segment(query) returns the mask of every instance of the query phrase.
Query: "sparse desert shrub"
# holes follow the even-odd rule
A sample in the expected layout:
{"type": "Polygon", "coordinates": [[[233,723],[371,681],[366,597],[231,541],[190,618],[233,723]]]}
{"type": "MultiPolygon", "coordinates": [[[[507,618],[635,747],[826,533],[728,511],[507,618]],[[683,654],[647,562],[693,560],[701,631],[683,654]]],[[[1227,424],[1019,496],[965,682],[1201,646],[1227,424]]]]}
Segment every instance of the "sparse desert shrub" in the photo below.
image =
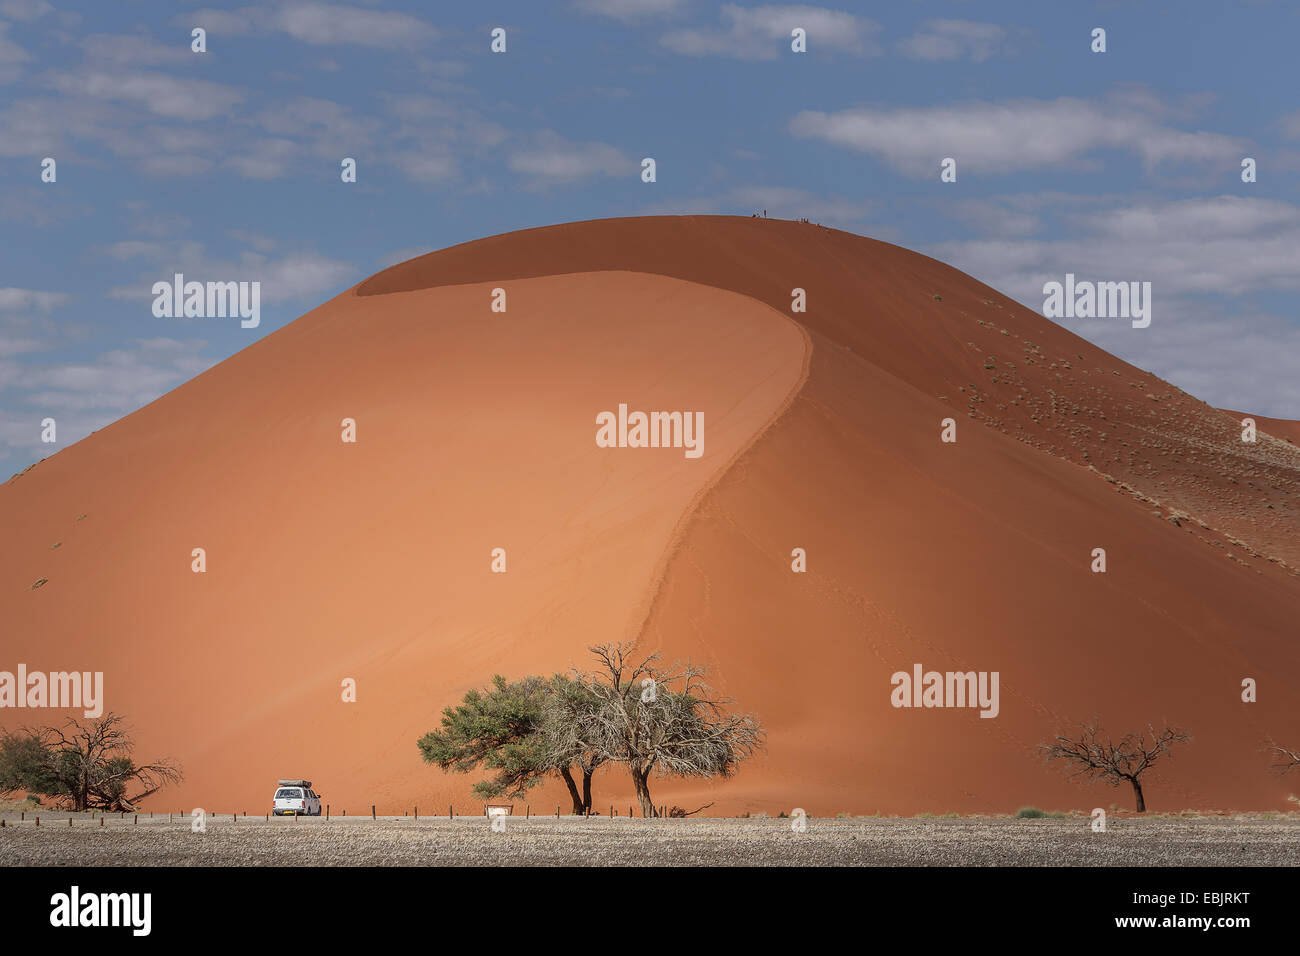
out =
{"type": "Polygon", "coordinates": [[[1047,813],[1039,808],[1033,807],[1022,807],[1017,812],[1015,817],[1025,819],[1032,818],[1034,819],[1046,817],[1047,813]]]}

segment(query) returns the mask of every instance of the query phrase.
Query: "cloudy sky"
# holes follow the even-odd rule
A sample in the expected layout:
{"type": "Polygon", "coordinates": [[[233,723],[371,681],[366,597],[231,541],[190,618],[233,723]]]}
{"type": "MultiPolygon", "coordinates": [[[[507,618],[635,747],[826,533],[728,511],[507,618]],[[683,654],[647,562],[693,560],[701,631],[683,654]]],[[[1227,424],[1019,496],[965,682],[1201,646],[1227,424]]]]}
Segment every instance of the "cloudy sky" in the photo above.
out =
{"type": "Polygon", "coordinates": [[[206,6],[181,0],[0,0],[0,480],[153,399],[382,267],[425,251],[504,231],[564,221],[624,215],[702,212],[808,218],[917,249],[954,265],[1037,309],[1045,282],[1073,271],[1081,279],[1151,281],[1155,308],[1149,329],[1099,320],[1059,320],[1097,343],[1216,405],[1300,419],[1300,192],[1300,88],[1294,80],[1300,5],[1292,2],[1007,3],[910,0],[818,6],[664,0],[575,0],[461,3],[265,0],[206,6]],[[150,287],[178,271],[191,279],[262,282],[262,322],[253,330],[236,320],[155,318],[150,287]],[[42,418],[57,420],[57,445],[40,443],[42,418]],[[342,158],[357,160],[357,183],[340,181],[342,158]],[[942,158],[957,160],[957,182],[940,182],[942,158]],[[657,182],[641,182],[640,160],[655,157],[657,182]],[[205,28],[207,53],[191,51],[192,28],[205,28]],[[807,53],[791,52],[793,28],[807,31],[807,53]],[[490,51],[493,28],[506,29],[506,53],[490,51]],[[1242,182],[1242,158],[1256,160],[1257,182],[1242,182]],[[1106,53],[1091,52],[1096,27],[1106,29],[1106,53]],[[56,182],[41,181],[45,158],[56,160],[56,182]]]}

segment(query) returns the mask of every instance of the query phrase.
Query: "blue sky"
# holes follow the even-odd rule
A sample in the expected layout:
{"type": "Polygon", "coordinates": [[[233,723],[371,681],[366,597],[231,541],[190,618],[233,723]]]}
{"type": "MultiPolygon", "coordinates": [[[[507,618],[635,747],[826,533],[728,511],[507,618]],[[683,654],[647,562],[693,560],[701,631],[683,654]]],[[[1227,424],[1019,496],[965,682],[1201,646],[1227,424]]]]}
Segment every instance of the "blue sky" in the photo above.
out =
{"type": "Polygon", "coordinates": [[[650,0],[444,3],[276,0],[220,5],[158,0],[0,0],[0,471],[5,477],[139,407],[391,262],[472,238],[557,222],[626,215],[708,212],[808,218],[934,255],[1038,309],[1044,282],[1072,272],[1084,279],[1152,281],[1153,322],[1144,330],[1111,320],[1061,320],[1066,326],[1213,404],[1300,419],[1300,193],[1300,107],[1295,71],[1300,5],[1288,2],[1041,3],[915,2],[791,5],[650,0]],[[262,282],[262,324],[252,330],[231,319],[155,318],[150,287],[178,271],[191,279],[262,282]],[[357,159],[358,182],[340,182],[341,158],[357,159]],[[191,52],[191,28],[207,29],[207,53],[191,52]],[[41,444],[41,419],[57,421],[57,444],[41,444]],[[939,162],[956,158],[957,182],[940,182],[939,162]],[[790,51],[790,30],[807,30],[807,53],[790,51]],[[1241,182],[1241,159],[1257,160],[1258,182],[1241,182]],[[506,29],[506,53],[489,51],[492,28],[506,29]],[[640,160],[655,157],[657,182],[641,182],[640,160]],[[1107,52],[1090,51],[1093,28],[1106,29],[1107,52]],[[43,158],[57,160],[57,182],[41,182],[43,158]]]}

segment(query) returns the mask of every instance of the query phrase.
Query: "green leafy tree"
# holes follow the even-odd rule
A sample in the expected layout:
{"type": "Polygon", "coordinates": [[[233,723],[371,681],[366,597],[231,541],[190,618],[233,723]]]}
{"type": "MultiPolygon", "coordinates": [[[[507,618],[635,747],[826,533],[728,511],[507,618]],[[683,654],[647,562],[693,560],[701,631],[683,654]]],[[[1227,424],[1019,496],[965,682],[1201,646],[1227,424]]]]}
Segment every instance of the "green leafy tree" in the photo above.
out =
{"type": "Polygon", "coordinates": [[[580,814],[590,806],[590,777],[598,764],[583,759],[581,751],[572,747],[548,746],[547,734],[562,726],[555,715],[556,695],[566,690],[567,677],[549,680],[532,675],[513,682],[497,674],[488,689],[468,691],[458,706],[444,708],[440,729],[428,732],[417,743],[424,760],[451,772],[470,773],[480,766],[494,773],[473,786],[474,792],[483,798],[518,798],[552,774],[563,779],[571,797],[573,813],[580,814]],[[571,768],[577,762],[584,773],[583,788],[580,793],[571,768]]]}

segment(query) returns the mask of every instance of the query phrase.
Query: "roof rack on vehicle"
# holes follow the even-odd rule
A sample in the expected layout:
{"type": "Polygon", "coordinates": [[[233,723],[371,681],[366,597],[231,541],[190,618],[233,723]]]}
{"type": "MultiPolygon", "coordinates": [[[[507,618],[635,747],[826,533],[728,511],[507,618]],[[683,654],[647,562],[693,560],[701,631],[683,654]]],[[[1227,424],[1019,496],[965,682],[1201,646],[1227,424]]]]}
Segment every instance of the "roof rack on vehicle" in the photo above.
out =
{"type": "Polygon", "coordinates": [[[278,782],[278,786],[301,787],[311,788],[312,784],[310,780],[298,779],[281,779],[278,782]]]}

